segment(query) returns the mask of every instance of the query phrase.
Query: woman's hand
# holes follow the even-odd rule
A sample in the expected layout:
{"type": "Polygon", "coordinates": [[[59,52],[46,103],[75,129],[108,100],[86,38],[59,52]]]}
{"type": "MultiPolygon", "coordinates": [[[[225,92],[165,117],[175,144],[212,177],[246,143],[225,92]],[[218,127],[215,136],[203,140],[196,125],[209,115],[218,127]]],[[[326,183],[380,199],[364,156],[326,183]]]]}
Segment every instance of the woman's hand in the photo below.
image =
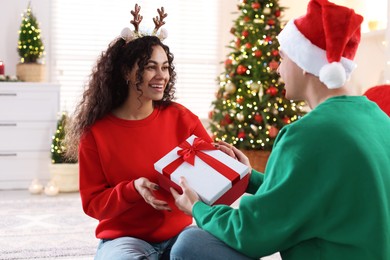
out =
{"type": "Polygon", "coordinates": [[[189,187],[185,177],[180,177],[180,186],[183,190],[183,194],[179,194],[175,189],[171,188],[170,189],[173,196],[174,197],[176,206],[181,210],[188,215],[192,216],[192,210],[193,206],[196,202],[200,200],[199,196],[198,195],[194,190],[189,187]]]}
{"type": "Polygon", "coordinates": [[[171,211],[171,209],[166,201],[158,200],[154,195],[154,191],[159,190],[159,186],[155,183],[151,182],[146,178],[142,177],[137,179],[134,182],[134,186],[138,193],[142,196],[146,203],[150,204],[152,207],[158,210],[166,210],[171,211]]]}
{"type": "Polygon", "coordinates": [[[223,141],[221,141],[217,144],[215,144],[216,149],[217,148],[228,155],[236,159],[242,163],[246,165],[250,168],[249,171],[250,173],[251,171],[251,165],[249,160],[247,156],[241,151],[232,145],[227,143],[223,141]]]}

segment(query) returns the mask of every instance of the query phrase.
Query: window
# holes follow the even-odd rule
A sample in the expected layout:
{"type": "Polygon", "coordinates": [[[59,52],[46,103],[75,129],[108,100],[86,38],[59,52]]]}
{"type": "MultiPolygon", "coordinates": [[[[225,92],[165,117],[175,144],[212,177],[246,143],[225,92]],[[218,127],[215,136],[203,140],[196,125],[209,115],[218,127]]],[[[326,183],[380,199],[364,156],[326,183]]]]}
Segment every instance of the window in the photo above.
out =
{"type": "Polygon", "coordinates": [[[143,20],[140,26],[141,30],[151,30],[155,27],[152,18],[157,15],[157,8],[163,6],[168,14],[164,28],[168,29],[168,38],[164,41],[170,48],[175,57],[175,63],[177,74],[176,93],[177,101],[186,106],[201,118],[206,118],[216,89],[216,79],[220,71],[221,46],[225,46],[220,37],[220,12],[223,0],[172,1],[156,0],[152,1],[142,0],[135,1],[121,0],[110,1],[106,0],[53,0],[52,5],[52,61],[52,80],[61,84],[61,109],[73,112],[75,106],[78,102],[97,58],[113,39],[119,36],[121,30],[125,27],[133,28],[129,21],[133,18],[130,13],[136,2],[141,6],[141,13],[143,20]]]}

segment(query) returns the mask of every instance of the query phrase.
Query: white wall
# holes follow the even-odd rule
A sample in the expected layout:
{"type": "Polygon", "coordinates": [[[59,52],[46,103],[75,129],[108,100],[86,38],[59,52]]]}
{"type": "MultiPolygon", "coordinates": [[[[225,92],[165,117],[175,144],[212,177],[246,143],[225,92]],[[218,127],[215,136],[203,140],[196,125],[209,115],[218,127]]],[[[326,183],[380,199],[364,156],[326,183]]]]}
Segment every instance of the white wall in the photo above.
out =
{"type": "MultiPolygon", "coordinates": [[[[385,31],[377,34],[370,33],[362,36],[362,43],[355,58],[358,68],[350,82],[356,85],[357,93],[361,93],[370,86],[383,83],[383,75],[386,63],[385,58],[389,56],[388,49],[382,43],[385,38],[385,31]]],[[[21,15],[27,7],[28,0],[0,0],[0,60],[4,61],[7,75],[16,75],[16,65],[19,60],[17,52],[18,31],[21,23],[21,15]]],[[[46,55],[45,60],[48,68],[50,64],[50,0],[32,0],[31,3],[33,11],[37,18],[41,28],[43,41],[46,49],[46,55]]],[[[221,16],[221,26],[223,41],[227,43],[221,47],[220,57],[221,62],[225,60],[227,55],[231,51],[226,46],[234,37],[229,33],[237,14],[238,10],[237,8],[238,0],[225,0],[224,10],[226,10],[225,15],[221,16]]],[[[372,0],[368,6],[365,0],[334,0],[335,3],[342,4],[354,8],[360,13],[368,12],[365,18],[367,23],[367,19],[372,19],[373,8],[377,7],[376,12],[378,19],[386,19],[387,15],[387,7],[383,8],[378,3],[386,0],[372,0]]],[[[286,21],[294,17],[300,16],[306,12],[306,7],[309,0],[280,0],[280,6],[288,7],[283,17],[286,21]]],[[[50,81],[49,76],[46,80],[50,81]]],[[[223,68],[221,64],[221,73],[223,68]]],[[[48,70],[47,75],[50,75],[48,70]]]]}

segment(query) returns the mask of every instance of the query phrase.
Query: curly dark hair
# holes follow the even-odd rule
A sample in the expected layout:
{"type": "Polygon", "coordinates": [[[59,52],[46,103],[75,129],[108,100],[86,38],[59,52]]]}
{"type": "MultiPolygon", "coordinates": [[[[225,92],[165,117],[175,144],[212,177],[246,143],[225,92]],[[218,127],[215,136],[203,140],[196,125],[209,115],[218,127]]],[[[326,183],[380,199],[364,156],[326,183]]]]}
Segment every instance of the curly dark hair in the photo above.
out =
{"type": "Polygon", "coordinates": [[[78,148],[78,144],[82,134],[98,120],[123,104],[127,98],[129,93],[128,83],[126,81],[126,76],[137,62],[138,68],[136,75],[136,81],[135,85],[142,97],[142,93],[140,86],[143,81],[144,68],[151,58],[154,46],[161,46],[166,53],[168,58],[170,79],[164,91],[163,98],[157,101],[153,101],[154,107],[164,108],[170,104],[174,98],[176,75],[175,68],[173,64],[174,57],[167,46],[161,42],[159,38],[155,36],[145,36],[126,43],[123,39],[119,37],[110,43],[106,51],[102,53],[93,69],[88,83],[80,101],[76,108],[71,121],[67,130],[65,141],[67,148],[67,157],[73,159],[77,158],[78,148]]]}

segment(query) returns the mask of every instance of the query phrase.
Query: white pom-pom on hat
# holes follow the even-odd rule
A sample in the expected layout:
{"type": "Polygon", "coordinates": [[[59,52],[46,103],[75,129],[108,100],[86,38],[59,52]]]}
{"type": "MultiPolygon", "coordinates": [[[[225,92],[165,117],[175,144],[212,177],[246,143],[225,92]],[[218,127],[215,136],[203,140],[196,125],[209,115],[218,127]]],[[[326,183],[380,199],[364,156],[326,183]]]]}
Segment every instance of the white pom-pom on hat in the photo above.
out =
{"type": "Polygon", "coordinates": [[[327,64],[322,67],[319,72],[319,77],[320,81],[326,85],[329,89],[333,89],[340,88],[346,83],[347,77],[346,72],[343,66],[340,62],[333,62],[328,64],[327,64]]]}

